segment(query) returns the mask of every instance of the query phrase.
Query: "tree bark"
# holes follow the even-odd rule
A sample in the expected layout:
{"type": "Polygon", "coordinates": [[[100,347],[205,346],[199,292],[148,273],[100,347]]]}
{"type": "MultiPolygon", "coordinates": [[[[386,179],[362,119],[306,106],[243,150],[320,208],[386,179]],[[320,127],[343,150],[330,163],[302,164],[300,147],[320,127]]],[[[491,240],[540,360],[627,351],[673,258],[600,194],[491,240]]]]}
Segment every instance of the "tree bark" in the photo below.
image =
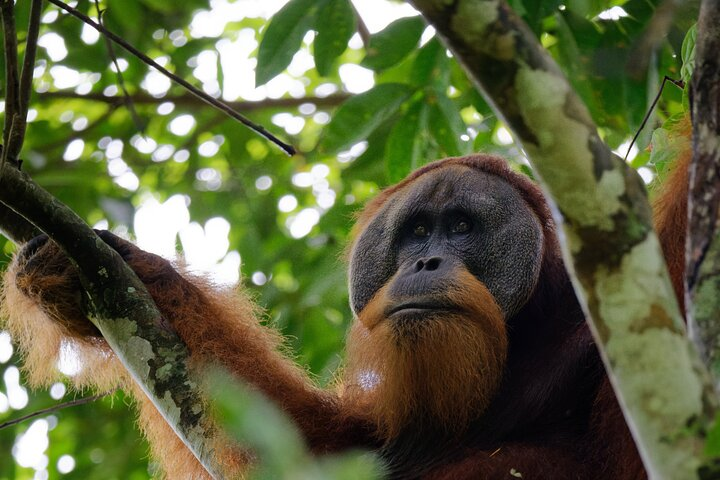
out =
{"type": "Polygon", "coordinates": [[[695,68],[692,81],[693,159],[690,171],[689,217],[688,230],[687,286],[690,299],[688,313],[688,326],[691,338],[695,343],[714,377],[716,388],[720,388],[720,239],[718,232],[720,221],[720,60],[718,53],[720,49],[720,3],[706,0],[701,4],[695,48],[695,68]]]}

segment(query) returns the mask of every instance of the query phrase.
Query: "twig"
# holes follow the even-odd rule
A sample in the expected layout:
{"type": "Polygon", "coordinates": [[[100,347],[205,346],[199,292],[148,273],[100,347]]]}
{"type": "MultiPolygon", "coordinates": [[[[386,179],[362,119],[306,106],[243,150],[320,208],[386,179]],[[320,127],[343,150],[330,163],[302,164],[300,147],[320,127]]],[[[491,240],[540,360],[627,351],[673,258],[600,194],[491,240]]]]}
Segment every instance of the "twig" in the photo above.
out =
{"type": "Polygon", "coordinates": [[[263,127],[251,121],[247,118],[233,109],[223,102],[213,97],[198,89],[182,78],[172,73],[117,35],[91,19],[86,15],[73,8],[59,0],[47,0],[53,4],[92,27],[135,56],[187,90],[194,95],[223,112],[232,118],[240,122],[267,139],[274,143],[289,155],[294,155],[296,151],[294,147],[282,141],[268,131],[263,127]]]}
{"type": "Polygon", "coordinates": [[[42,233],[39,229],[4,204],[0,203],[0,233],[18,245],[23,244],[42,233]]]}
{"type": "MultiPolygon", "coordinates": [[[[6,83],[5,94],[5,118],[3,132],[3,145],[7,146],[13,129],[13,124],[20,111],[20,107],[18,93],[19,87],[17,39],[14,14],[14,2],[11,0],[0,0],[0,13],[2,17],[4,46],[5,68],[5,79],[6,83]]],[[[8,157],[8,148],[3,148],[2,157],[0,161],[0,169],[4,166],[8,157]]]]}
{"type": "Polygon", "coordinates": [[[42,9],[42,0],[32,0],[30,11],[29,22],[22,69],[20,76],[18,96],[18,113],[12,121],[12,127],[5,145],[7,151],[6,157],[14,161],[18,159],[21,150],[23,146],[25,134],[27,126],[27,114],[29,107],[32,90],[32,81],[33,77],[42,9]]]}
{"type": "Polygon", "coordinates": [[[23,422],[30,419],[67,408],[81,405],[92,402],[109,395],[113,394],[117,389],[115,389],[110,391],[98,394],[90,397],[86,397],[61,403],[48,408],[42,409],[26,415],[0,424],[0,430],[23,422]]]}
{"type": "MultiPolygon", "coordinates": [[[[143,123],[136,110],[134,104],[125,84],[123,76],[112,41],[106,36],[104,38],[109,57],[115,67],[118,86],[119,86],[123,93],[124,103],[128,110],[137,130],[142,134],[144,134],[144,128],[143,123]]],[[[95,0],[95,4],[98,17],[98,24],[104,27],[102,17],[106,10],[101,10],[99,3],[99,0],[95,0]]]]}
{"type": "Polygon", "coordinates": [[[645,126],[651,115],[663,91],[665,85],[668,81],[675,85],[681,89],[684,89],[685,83],[681,80],[676,80],[671,78],[665,75],[659,90],[648,110],[640,126],[637,130],[630,144],[624,157],[624,161],[627,161],[630,152],[637,139],[645,126]]]}

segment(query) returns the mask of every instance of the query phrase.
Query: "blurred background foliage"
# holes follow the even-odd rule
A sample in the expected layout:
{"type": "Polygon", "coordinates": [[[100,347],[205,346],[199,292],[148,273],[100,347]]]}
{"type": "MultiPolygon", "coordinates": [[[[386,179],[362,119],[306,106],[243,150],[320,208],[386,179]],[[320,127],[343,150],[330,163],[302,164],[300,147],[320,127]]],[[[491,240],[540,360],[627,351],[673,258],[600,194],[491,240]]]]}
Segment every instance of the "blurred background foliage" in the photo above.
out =
{"type": "MultiPolygon", "coordinates": [[[[26,172],[93,225],[136,237],[142,247],[167,255],[182,250],[191,270],[207,272],[224,284],[240,278],[266,310],[266,320],[287,335],[291,347],[322,384],[333,381],[350,317],[343,259],[354,212],[380,190],[429,160],[479,151],[498,153],[531,175],[520,149],[433,33],[407,4],[382,0],[248,0],[104,0],[99,3],[107,27],[175,73],[214,96],[224,100],[298,149],[299,154],[288,158],[279,148],[198,100],[116,46],[121,82],[102,36],[49,4],[43,14],[29,127],[22,156],[26,172]]],[[[669,31],[656,42],[648,42],[648,27],[661,2],[654,0],[510,0],[510,5],[519,13],[573,82],[609,145],[624,156],[665,76],[681,79],[683,40],[698,11],[692,1],[677,11],[669,31]]],[[[136,431],[122,393],[110,398],[56,412],[0,430],[0,479],[28,478],[139,479],[152,475],[145,444],[136,431]]],[[[28,392],[18,374],[19,359],[6,333],[0,333],[0,422],[76,397],[59,383],[50,391],[28,392]]],[[[683,114],[685,93],[670,84],[628,158],[649,183],[658,170],[647,148],[654,128],[683,114]]],[[[18,38],[24,40],[30,2],[17,3],[18,38]]],[[[71,4],[94,19],[98,14],[94,1],[80,0],[71,4]]],[[[0,236],[0,264],[6,265],[15,246],[0,236]]],[[[62,369],[72,374],[72,357],[62,369]]]]}

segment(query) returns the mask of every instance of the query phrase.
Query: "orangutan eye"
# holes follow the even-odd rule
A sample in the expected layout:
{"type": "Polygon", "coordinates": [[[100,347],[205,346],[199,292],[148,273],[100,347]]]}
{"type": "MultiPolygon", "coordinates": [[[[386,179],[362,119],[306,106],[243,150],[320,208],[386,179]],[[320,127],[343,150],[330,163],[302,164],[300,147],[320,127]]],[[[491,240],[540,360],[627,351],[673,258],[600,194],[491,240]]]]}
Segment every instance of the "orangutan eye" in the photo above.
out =
{"type": "Polygon", "coordinates": [[[415,236],[421,237],[425,237],[429,236],[429,230],[424,223],[417,223],[414,227],[413,232],[415,236]]]}
{"type": "Polygon", "coordinates": [[[464,220],[459,220],[453,225],[452,230],[453,233],[467,233],[470,229],[470,225],[468,221],[464,220]]]}

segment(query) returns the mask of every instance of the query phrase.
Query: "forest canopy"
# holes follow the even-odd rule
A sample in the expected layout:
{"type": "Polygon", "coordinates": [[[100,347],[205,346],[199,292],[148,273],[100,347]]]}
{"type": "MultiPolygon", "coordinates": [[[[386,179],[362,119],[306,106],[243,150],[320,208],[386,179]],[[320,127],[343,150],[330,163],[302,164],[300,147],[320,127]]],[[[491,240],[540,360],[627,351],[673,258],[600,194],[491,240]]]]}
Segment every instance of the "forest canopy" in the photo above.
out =
{"type": "MultiPolygon", "coordinates": [[[[290,347],[323,384],[332,382],[350,319],[343,255],[354,213],[376,193],[431,160],[478,151],[503,155],[517,170],[533,175],[522,150],[427,22],[409,4],[384,0],[239,0],[233,1],[79,0],[73,8],[102,24],[129,44],[209,96],[221,100],[298,151],[293,156],[183,88],[68,13],[48,3],[43,6],[25,143],[21,155],[24,171],[94,227],[132,236],[142,248],[170,257],[180,250],[191,271],[210,274],[217,283],[243,282],[266,310],[266,320],[291,339],[290,347]]],[[[604,142],[636,168],[647,184],[662,179],[678,147],[669,129],[688,112],[688,90],[677,87],[691,75],[697,5],[643,0],[594,0],[579,2],[513,0],[508,2],[556,61],[587,106],[604,142]],[[651,108],[664,82],[657,106],[651,108]]],[[[0,478],[146,478],[153,469],[121,393],[92,402],[52,412],[0,430],[0,454],[15,461],[0,461],[0,478]]],[[[7,332],[0,332],[0,423],[83,396],[58,383],[48,391],[28,391],[18,368],[21,362],[7,332]]],[[[19,51],[23,53],[30,2],[18,2],[15,10],[19,51]]],[[[0,236],[0,264],[6,265],[16,246],[0,236]]],[[[78,369],[70,353],[59,368],[70,376],[78,369]]]]}

